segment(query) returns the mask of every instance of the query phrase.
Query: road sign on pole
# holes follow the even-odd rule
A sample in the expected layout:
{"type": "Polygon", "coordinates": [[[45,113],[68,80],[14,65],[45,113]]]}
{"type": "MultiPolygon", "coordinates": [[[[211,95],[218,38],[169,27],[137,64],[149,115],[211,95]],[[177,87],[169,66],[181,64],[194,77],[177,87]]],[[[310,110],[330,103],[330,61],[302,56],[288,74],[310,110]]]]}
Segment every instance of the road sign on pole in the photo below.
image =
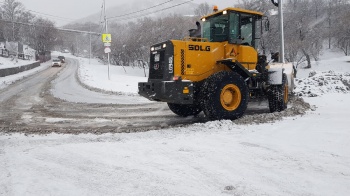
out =
{"type": "Polygon", "coordinates": [[[110,53],[111,51],[112,50],[108,47],[105,47],[104,52],[106,53],[110,53]]]}
{"type": "MultiPolygon", "coordinates": [[[[105,0],[103,0],[104,15],[105,23],[105,34],[102,35],[102,41],[105,43],[110,43],[111,41],[111,36],[112,35],[108,34],[108,21],[106,15],[106,7],[105,0]]],[[[107,53],[108,65],[108,80],[110,80],[110,55],[109,55],[111,51],[109,47],[106,47],[105,49],[105,53],[107,53]]]]}
{"type": "Polygon", "coordinates": [[[111,38],[111,34],[102,34],[102,42],[105,43],[111,43],[112,39],[111,38]]]}

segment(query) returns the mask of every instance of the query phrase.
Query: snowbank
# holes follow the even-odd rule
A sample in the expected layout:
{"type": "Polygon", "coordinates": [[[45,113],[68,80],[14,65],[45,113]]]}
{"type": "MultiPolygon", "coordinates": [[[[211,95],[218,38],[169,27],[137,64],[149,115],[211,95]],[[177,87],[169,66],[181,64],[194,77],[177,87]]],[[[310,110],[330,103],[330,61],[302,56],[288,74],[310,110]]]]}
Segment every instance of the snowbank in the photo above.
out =
{"type": "MultiPolygon", "coordinates": [[[[109,70],[110,76],[110,81],[108,78],[108,65],[105,65],[99,62],[95,59],[92,60],[90,65],[88,59],[80,58],[80,65],[78,74],[81,81],[86,85],[92,88],[102,89],[100,90],[124,94],[130,94],[135,95],[138,91],[138,82],[143,82],[147,81],[147,77],[145,77],[144,69],[138,68],[126,67],[111,65],[109,70]]],[[[147,75],[149,70],[146,70],[147,75]]]]}
{"type": "Polygon", "coordinates": [[[308,78],[299,78],[295,79],[296,88],[295,93],[299,96],[306,96],[313,97],[331,93],[350,93],[350,72],[344,73],[331,71],[325,72],[321,72],[311,71],[308,78]]]}
{"type": "Polygon", "coordinates": [[[31,64],[36,62],[37,61],[27,60],[23,60],[15,58],[14,59],[10,58],[8,58],[0,57],[0,70],[3,69],[15,67],[19,67],[25,65],[31,64]]]}

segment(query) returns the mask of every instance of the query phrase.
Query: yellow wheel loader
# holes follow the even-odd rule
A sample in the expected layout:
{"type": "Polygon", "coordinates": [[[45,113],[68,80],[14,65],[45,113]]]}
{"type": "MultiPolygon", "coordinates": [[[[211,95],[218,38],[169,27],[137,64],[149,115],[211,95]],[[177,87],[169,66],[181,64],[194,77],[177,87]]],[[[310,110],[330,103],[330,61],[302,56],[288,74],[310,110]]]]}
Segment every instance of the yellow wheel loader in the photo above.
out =
{"type": "Polygon", "coordinates": [[[141,82],[138,86],[140,95],[154,101],[167,102],[171,111],[180,116],[198,115],[202,110],[208,118],[213,120],[222,119],[236,119],[241,117],[246,110],[249,101],[260,98],[268,98],[270,112],[282,111],[287,108],[288,96],[292,88],[293,68],[291,64],[269,64],[265,55],[259,55],[257,49],[265,23],[263,21],[263,13],[235,8],[228,8],[221,10],[217,10],[212,14],[202,17],[202,25],[197,21],[197,29],[190,30],[190,36],[181,40],[170,40],[150,46],[150,61],[148,82],[141,82]]]}

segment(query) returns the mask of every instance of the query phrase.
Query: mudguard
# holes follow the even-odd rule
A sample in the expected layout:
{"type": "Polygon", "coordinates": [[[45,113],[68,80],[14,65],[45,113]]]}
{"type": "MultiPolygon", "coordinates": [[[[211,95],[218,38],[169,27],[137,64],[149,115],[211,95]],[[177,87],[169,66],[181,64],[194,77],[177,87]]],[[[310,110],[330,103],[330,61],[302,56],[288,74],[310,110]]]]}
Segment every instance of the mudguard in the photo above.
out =
{"type": "Polygon", "coordinates": [[[286,74],[288,82],[289,89],[289,93],[291,93],[293,91],[294,87],[294,73],[293,64],[291,63],[271,63],[269,64],[268,75],[268,83],[274,85],[281,85],[282,83],[283,72],[285,74],[286,74]]]}
{"type": "Polygon", "coordinates": [[[268,84],[271,85],[282,85],[283,73],[283,68],[276,67],[278,68],[272,68],[268,69],[268,84]]]}

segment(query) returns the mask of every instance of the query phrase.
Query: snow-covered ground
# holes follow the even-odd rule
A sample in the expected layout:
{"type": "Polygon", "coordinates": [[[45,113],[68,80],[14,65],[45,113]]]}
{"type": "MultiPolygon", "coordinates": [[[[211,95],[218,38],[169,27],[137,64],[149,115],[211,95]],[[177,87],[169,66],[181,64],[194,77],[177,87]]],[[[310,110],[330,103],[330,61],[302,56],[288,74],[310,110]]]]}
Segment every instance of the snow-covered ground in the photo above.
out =
{"type": "MultiPolygon", "coordinates": [[[[144,69],[137,68],[117,66],[110,66],[110,78],[108,78],[108,65],[101,65],[96,59],[92,60],[90,65],[88,59],[80,59],[81,65],[79,71],[79,76],[84,83],[85,84],[94,88],[105,90],[105,91],[120,92],[124,94],[137,94],[138,90],[138,82],[146,82],[148,77],[145,77],[144,69]]],[[[148,75],[148,70],[146,70],[146,75],[148,75]]]]}
{"type": "Polygon", "coordinates": [[[30,60],[23,60],[15,58],[14,59],[12,58],[8,58],[0,57],[0,69],[10,68],[13,67],[17,67],[30,64],[34,63],[36,61],[30,60]]]}
{"type": "Polygon", "coordinates": [[[350,56],[345,56],[339,52],[333,52],[330,50],[325,50],[322,56],[321,55],[321,60],[317,62],[313,62],[311,69],[307,69],[299,68],[295,82],[296,86],[295,92],[300,96],[304,96],[313,97],[331,93],[348,93],[350,90],[350,56]]]}
{"type": "MultiPolygon", "coordinates": [[[[315,106],[316,111],[308,111],[304,116],[288,117],[280,121],[261,124],[237,124],[233,121],[216,121],[191,125],[180,128],[176,128],[137,133],[131,133],[94,135],[90,134],[72,135],[59,135],[55,134],[43,135],[0,134],[0,195],[182,195],[319,195],[350,195],[350,134],[348,124],[350,113],[350,94],[345,81],[349,81],[350,57],[340,57],[328,51],[325,58],[311,69],[299,69],[296,92],[304,97],[306,101],[315,106]],[[309,96],[308,90],[318,96],[309,96]],[[328,81],[321,85],[320,81],[328,81]],[[312,77],[308,78],[311,72],[312,77]]],[[[138,81],[145,81],[142,70],[133,72],[128,69],[125,75],[123,68],[111,66],[111,80],[108,80],[106,66],[94,61],[90,66],[87,59],[81,59],[80,80],[89,86],[106,90],[134,94],[138,81]]]]}

